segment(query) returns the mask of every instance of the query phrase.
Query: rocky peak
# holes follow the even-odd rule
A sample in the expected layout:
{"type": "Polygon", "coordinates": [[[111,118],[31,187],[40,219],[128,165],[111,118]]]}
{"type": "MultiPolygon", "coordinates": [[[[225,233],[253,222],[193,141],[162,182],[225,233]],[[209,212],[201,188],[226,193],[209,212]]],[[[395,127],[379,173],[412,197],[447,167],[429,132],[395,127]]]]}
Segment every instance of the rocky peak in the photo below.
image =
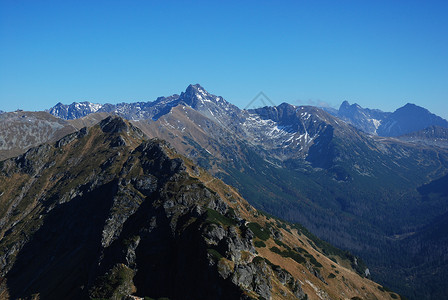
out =
{"type": "Polygon", "coordinates": [[[198,93],[202,93],[206,90],[199,84],[191,84],[187,87],[186,91],[187,95],[189,93],[195,93],[200,92],[198,93]]]}
{"type": "Polygon", "coordinates": [[[351,105],[350,105],[348,101],[343,101],[343,102],[340,106],[339,110],[339,114],[342,115],[358,113],[362,113],[362,107],[355,103],[351,105]]]}
{"type": "Polygon", "coordinates": [[[213,101],[215,97],[211,97],[213,96],[207,92],[203,87],[198,84],[190,84],[187,88],[185,92],[182,92],[179,98],[179,101],[183,102],[187,105],[195,109],[202,105],[204,105],[204,101],[207,102],[211,102],[213,101]]]}
{"type": "Polygon", "coordinates": [[[133,124],[119,116],[109,116],[100,122],[99,125],[101,129],[104,133],[126,133],[129,135],[131,132],[137,138],[141,139],[141,138],[145,137],[144,133],[138,128],[133,125],[133,124]]]}
{"type": "Polygon", "coordinates": [[[339,111],[344,110],[349,108],[350,106],[349,102],[346,100],[344,100],[341,104],[339,108],[339,111]]]}
{"type": "Polygon", "coordinates": [[[108,133],[116,133],[127,132],[129,131],[129,127],[126,121],[125,122],[122,118],[115,116],[110,116],[100,122],[100,126],[103,132],[108,133]]]}

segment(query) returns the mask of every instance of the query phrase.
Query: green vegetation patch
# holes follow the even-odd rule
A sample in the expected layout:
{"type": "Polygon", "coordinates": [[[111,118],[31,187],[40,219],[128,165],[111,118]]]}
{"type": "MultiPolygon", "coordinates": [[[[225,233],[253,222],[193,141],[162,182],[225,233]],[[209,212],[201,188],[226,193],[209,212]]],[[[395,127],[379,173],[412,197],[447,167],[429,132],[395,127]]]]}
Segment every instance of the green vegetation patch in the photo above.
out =
{"type": "Polygon", "coordinates": [[[258,256],[253,259],[254,264],[255,263],[259,263],[263,261],[264,261],[272,268],[281,268],[281,267],[275,264],[270,261],[269,260],[269,259],[262,257],[258,256]]]}
{"type": "Polygon", "coordinates": [[[266,261],[268,260],[260,256],[257,256],[251,261],[256,264],[260,263],[264,261],[266,261]]]}
{"type": "Polygon", "coordinates": [[[307,261],[306,260],[303,256],[296,252],[292,250],[285,250],[283,251],[279,249],[280,248],[274,246],[270,248],[271,251],[280,255],[283,257],[288,257],[294,260],[298,263],[303,264],[307,261]]]}
{"type": "Polygon", "coordinates": [[[217,250],[209,248],[210,249],[207,249],[208,254],[210,254],[214,259],[214,260],[218,261],[222,258],[224,257],[217,251],[217,250]]]}
{"type": "Polygon", "coordinates": [[[217,225],[232,226],[237,224],[237,222],[236,221],[225,216],[221,214],[215,210],[211,209],[207,209],[207,216],[206,221],[210,223],[213,223],[217,225]]]}
{"type": "Polygon", "coordinates": [[[308,252],[308,251],[301,247],[296,247],[293,249],[300,253],[304,253],[307,254],[308,252]]]}
{"type": "Polygon", "coordinates": [[[229,206],[228,211],[226,214],[227,217],[231,219],[237,219],[238,217],[235,211],[231,206],[230,208],[229,206]]]}
{"type": "Polygon", "coordinates": [[[277,239],[274,239],[274,242],[278,245],[285,248],[285,249],[290,250],[292,249],[287,245],[281,241],[277,239]]]}
{"type": "Polygon", "coordinates": [[[259,238],[261,240],[265,241],[269,239],[270,235],[268,229],[264,228],[257,223],[253,223],[253,222],[248,224],[249,229],[254,233],[255,237],[259,238]]]}
{"type": "Polygon", "coordinates": [[[255,241],[254,243],[255,247],[262,248],[266,247],[266,244],[262,241],[255,241]]]}
{"type": "Polygon", "coordinates": [[[288,249],[283,251],[279,249],[279,248],[275,246],[270,248],[271,251],[280,255],[284,257],[288,257],[291,258],[297,262],[302,264],[306,262],[305,256],[307,258],[308,258],[311,264],[318,268],[322,268],[323,266],[316,260],[314,256],[310,254],[304,249],[301,249],[306,252],[303,256],[297,252],[293,250],[288,246],[282,242],[277,240],[274,240],[277,244],[278,245],[288,249]]]}
{"type": "Polygon", "coordinates": [[[305,254],[306,257],[309,258],[311,264],[312,264],[316,267],[321,268],[323,267],[322,264],[321,264],[316,260],[314,256],[308,253],[309,254],[305,254]]]}
{"type": "Polygon", "coordinates": [[[270,248],[271,251],[280,255],[282,254],[282,251],[277,247],[275,246],[270,248]]]}

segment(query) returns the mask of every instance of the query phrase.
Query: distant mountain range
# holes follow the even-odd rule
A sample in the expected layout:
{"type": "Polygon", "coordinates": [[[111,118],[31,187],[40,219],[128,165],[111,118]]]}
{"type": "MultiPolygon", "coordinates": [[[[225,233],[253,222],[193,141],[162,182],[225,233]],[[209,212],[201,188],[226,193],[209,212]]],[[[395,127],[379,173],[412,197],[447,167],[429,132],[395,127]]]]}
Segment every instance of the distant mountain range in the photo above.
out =
{"type": "MultiPolygon", "coordinates": [[[[367,133],[387,137],[395,137],[411,133],[412,132],[422,130],[431,126],[439,126],[444,128],[448,128],[448,121],[430,112],[426,109],[409,103],[392,113],[374,109],[363,108],[356,103],[351,105],[345,100],[341,105],[338,110],[326,108],[327,112],[351,124],[357,128],[367,133]]],[[[67,120],[80,118],[92,113],[101,112],[117,114],[129,120],[156,119],[165,113],[171,107],[177,106],[182,101],[187,105],[197,110],[201,102],[195,103],[188,103],[189,95],[192,91],[188,90],[184,94],[167,97],[161,97],[152,102],[119,103],[115,105],[111,104],[96,104],[88,102],[73,103],[69,105],[59,103],[50,109],[49,113],[63,119],[67,120]]],[[[229,103],[225,101],[228,105],[233,106],[229,103]]]]}
{"type": "Polygon", "coordinates": [[[386,137],[394,137],[408,134],[412,132],[419,131],[432,126],[439,126],[444,128],[448,128],[448,121],[430,112],[426,109],[409,103],[392,113],[384,112],[380,110],[363,108],[357,104],[350,105],[347,101],[344,101],[337,112],[329,110],[329,112],[367,133],[374,134],[386,137]]]}
{"type": "Polygon", "coordinates": [[[296,106],[285,103],[278,106],[246,110],[240,109],[219,96],[212,95],[199,85],[190,85],[183,94],[160,98],[152,102],[94,105],[87,102],[68,105],[58,104],[48,112],[60,117],[73,126],[90,126],[108,114],[118,115],[129,120],[148,136],[166,140],[178,151],[226,182],[236,187],[251,204],[269,213],[291,221],[303,224],[319,237],[365,258],[373,277],[390,287],[415,299],[442,298],[448,294],[443,278],[448,276],[448,258],[444,254],[447,246],[441,225],[448,212],[448,195],[439,189],[448,171],[448,151],[442,147],[447,142],[443,129],[425,130],[425,128],[444,128],[444,120],[419,107],[409,104],[391,114],[365,108],[344,102],[338,111],[327,112],[312,106],[296,106]],[[419,122],[410,122],[417,117],[419,122]]]}

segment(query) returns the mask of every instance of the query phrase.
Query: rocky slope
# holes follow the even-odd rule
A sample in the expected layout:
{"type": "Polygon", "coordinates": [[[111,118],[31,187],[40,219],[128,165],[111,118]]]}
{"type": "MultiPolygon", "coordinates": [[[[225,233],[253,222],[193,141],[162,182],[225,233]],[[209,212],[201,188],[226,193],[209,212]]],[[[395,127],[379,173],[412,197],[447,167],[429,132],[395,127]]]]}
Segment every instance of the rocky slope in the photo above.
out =
{"type": "Polygon", "coordinates": [[[369,273],[360,260],[317,239],[302,227],[284,222],[262,214],[250,206],[236,191],[180,155],[166,143],[157,139],[147,140],[142,132],[131,124],[117,117],[109,117],[98,125],[75,132],[51,144],[45,144],[28,150],[25,154],[0,162],[0,299],[28,298],[33,299],[120,299],[142,297],[181,299],[398,299],[398,295],[361,276],[369,273]]]}
{"type": "Polygon", "coordinates": [[[17,111],[0,114],[0,161],[23,153],[30,148],[46,142],[56,141],[69,133],[76,131],[76,128],[68,122],[55,117],[48,113],[42,112],[17,111]]]}
{"type": "Polygon", "coordinates": [[[111,114],[107,113],[90,113],[83,117],[77,119],[65,120],[56,117],[46,112],[16,111],[2,114],[0,117],[0,161],[9,158],[17,156],[24,153],[29,149],[44,143],[55,141],[70,133],[72,133],[84,127],[90,127],[98,123],[111,114]]]}

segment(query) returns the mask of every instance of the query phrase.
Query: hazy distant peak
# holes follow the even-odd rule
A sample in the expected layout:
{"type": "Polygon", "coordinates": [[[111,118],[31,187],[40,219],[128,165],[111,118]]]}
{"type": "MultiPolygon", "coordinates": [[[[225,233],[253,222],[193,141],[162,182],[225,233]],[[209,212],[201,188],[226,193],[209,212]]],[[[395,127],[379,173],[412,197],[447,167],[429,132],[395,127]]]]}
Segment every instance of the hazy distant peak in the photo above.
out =
{"type": "Polygon", "coordinates": [[[341,104],[339,109],[342,110],[340,109],[345,109],[349,107],[350,107],[350,105],[348,101],[346,100],[344,100],[341,104]]]}
{"type": "Polygon", "coordinates": [[[430,113],[427,109],[412,103],[407,103],[402,107],[398,108],[395,112],[402,111],[412,111],[426,113],[430,113]]]}
{"type": "Polygon", "coordinates": [[[420,107],[416,105],[417,104],[412,103],[408,103],[403,106],[404,107],[420,107]]]}
{"type": "Polygon", "coordinates": [[[350,110],[348,109],[355,110],[355,109],[359,110],[363,109],[360,105],[356,103],[352,104],[350,104],[346,99],[345,102],[344,100],[340,106],[339,110],[350,110]]]}
{"type": "Polygon", "coordinates": [[[411,103],[407,103],[407,104],[393,112],[382,124],[380,128],[378,128],[378,134],[385,136],[398,136],[421,130],[431,126],[440,126],[448,129],[448,121],[432,113],[427,109],[411,103]]]}
{"type": "Polygon", "coordinates": [[[285,102],[282,102],[281,104],[276,107],[281,108],[285,108],[290,107],[295,108],[297,107],[293,105],[285,102]]]}

